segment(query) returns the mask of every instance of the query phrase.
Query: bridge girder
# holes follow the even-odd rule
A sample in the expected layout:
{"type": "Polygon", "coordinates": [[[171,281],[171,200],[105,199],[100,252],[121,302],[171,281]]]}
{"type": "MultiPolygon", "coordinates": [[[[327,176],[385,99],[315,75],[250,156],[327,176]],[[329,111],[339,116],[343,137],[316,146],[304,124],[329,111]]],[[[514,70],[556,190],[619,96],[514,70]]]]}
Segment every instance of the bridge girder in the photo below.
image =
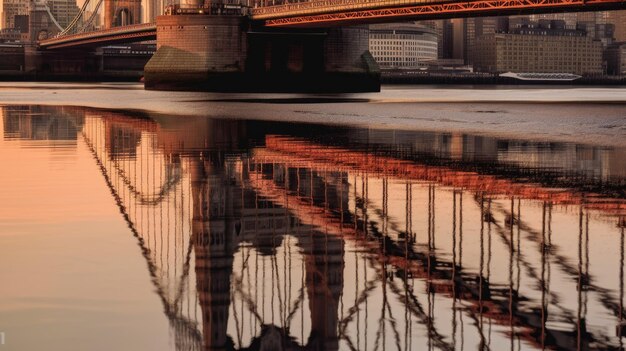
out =
{"type": "Polygon", "coordinates": [[[466,17],[496,16],[520,14],[563,12],[595,11],[626,8],[626,1],[620,0],[479,0],[459,2],[454,1],[423,3],[409,6],[397,7],[361,9],[357,6],[340,11],[325,13],[322,7],[318,13],[309,14],[305,12],[300,15],[294,15],[294,11],[264,13],[259,12],[252,15],[253,19],[263,20],[266,27],[325,27],[354,24],[388,22],[466,17]]]}
{"type": "Polygon", "coordinates": [[[117,27],[110,29],[93,32],[62,36],[45,40],[39,42],[39,47],[52,50],[55,49],[83,47],[97,47],[121,43],[125,43],[152,40],[156,40],[156,25],[153,23],[133,25],[122,27],[117,27]]]}

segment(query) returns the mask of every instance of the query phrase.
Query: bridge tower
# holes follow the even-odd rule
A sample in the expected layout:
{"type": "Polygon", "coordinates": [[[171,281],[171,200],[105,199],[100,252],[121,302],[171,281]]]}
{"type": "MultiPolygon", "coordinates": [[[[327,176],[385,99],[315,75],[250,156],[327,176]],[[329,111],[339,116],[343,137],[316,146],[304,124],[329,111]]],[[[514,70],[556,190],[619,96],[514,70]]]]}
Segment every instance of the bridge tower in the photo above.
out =
{"type": "Polygon", "coordinates": [[[306,266],[306,285],[309,302],[309,309],[311,313],[311,334],[307,342],[310,350],[323,350],[334,351],[339,350],[339,342],[338,327],[340,300],[344,285],[344,271],[345,267],[344,260],[345,252],[343,239],[327,235],[321,232],[314,234],[305,256],[306,266]]]}
{"type": "Polygon", "coordinates": [[[35,42],[39,40],[43,40],[53,36],[59,32],[59,28],[55,26],[50,13],[47,11],[45,2],[39,0],[29,1],[28,13],[29,15],[29,42],[35,42]]]}
{"type": "Polygon", "coordinates": [[[231,184],[233,180],[226,172],[218,157],[209,153],[206,158],[193,157],[191,164],[191,174],[193,205],[192,231],[195,257],[196,286],[203,318],[203,345],[205,350],[228,350],[233,348],[232,341],[227,334],[227,326],[229,317],[231,278],[233,270],[234,254],[241,238],[240,211],[241,188],[231,184]]]}
{"type": "MultiPolygon", "coordinates": [[[[309,350],[326,350],[330,351],[339,350],[339,328],[338,324],[340,307],[340,300],[344,287],[345,253],[345,240],[341,237],[329,235],[322,230],[309,236],[310,246],[303,248],[306,264],[306,284],[311,314],[311,334],[308,341],[309,350]]],[[[310,189],[309,184],[314,184],[312,189],[325,189],[324,195],[310,193],[311,201],[329,206],[329,210],[338,212],[349,208],[348,201],[349,185],[344,177],[336,178],[336,174],[332,175],[326,174],[324,178],[308,174],[299,180],[310,189]]]]}
{"type": "Polygon", "coordinates": [[[156,18],[157,36],[157,51],[145,67],[145,88],[159,90],[260,91],[341,91],[345,92],[376,91],[380,90],[380,72],[378,66],[369,51],[369,30],[367,26],[357,26],[341,28],[300,30],[288,29],[270,29],[253,22],[248,19],[246,6],[234,4],[223,4],[219,2],[205,3],[196,9],[171,7],[167,14],[156,18]]]}
{"type": "Polygon", "coordinates": [[[105,29],[122,26],[141,23],[141,0],[105,0],[104,3],[105,8],[104,25],[105,29]]]}

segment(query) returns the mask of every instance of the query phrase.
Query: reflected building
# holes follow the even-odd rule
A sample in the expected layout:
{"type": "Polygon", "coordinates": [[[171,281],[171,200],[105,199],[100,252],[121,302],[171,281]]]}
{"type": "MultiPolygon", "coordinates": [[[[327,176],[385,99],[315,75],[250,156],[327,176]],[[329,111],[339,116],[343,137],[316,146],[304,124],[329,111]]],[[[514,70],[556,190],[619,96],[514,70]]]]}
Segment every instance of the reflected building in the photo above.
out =
{"type": "Polygon", "coordinates": [[[80,111],[64,108],[60,108],[52,109],[40,107],[29,107],[12,106],[8,107],[3,107],[1,112],[4,124],[4,132],[5,138],[10,138],[31,140],[76,141],[81,125],[80,111]]]}
{"type": "Polygon", "coordinates": [[[491,169],[516,169],[519,173],[538,172],[546,179],[550,179],[550,173],[580,177],[585,177],[587,181],[623,179],[626,175],[626,166],[621,162],[623,149],[565,143],[557,143],[509,139],[505,140],[492,137],[463,134],[404,131],[374,130],[355,130],[349,135],[353,144],[356,148],[368,146],[382,152],[405,155],[412,155],[411,159],[417,161],[444,164],[472,163],[474,168],[483,165],[491,169]]]}
{"type": "Polygon", "coordinates": [[[234,348],[231,340],[227,336],[227,325],[229,313],[231,282],[230,278],[233,270],[233,255],[238,246],[241,233],[241,224],[236,222],[241,216],[241,193],[238,197],[233,186],[228,186],[231,180],[226,174],[222,175],[219,166],[214,164],[210,158],[206,160],[195,160],[191,165],[191,182],[194,205],[192,235],[192,241],[194,245],[196,281],[200,307],[202,311],[203,321],[204,350],[225,350],[234,348]]]}
{"type": "MultiPolygon", "coordinates": [[[[191,165],[191,187],[193,195],[193,236],[196,283],[200,306],[202,310],[203,346],[205,350],[228,350],[234,348],[234,342],[227,333],[231,304],[232,277],[234,268],[234,256],[244,242],[253,247],[263,256],[270,257],[277,254],[277,249],[288,235],[294,236],[303,255],[312,331],[304,347],[308,350],[338,350],[337,322],[338,318],[339,297],[343,289],[343,240],[335,238],[330,238],[312,227],[303,224],[283,207],[272,205],[271,201],[260,199],[258,194],[244,187],[241,181],[241,172],[264,178],[272,175],[268,181],[283,184],[289,179],[289,169],[273,168],[270,172],[254,165],[248,165],[256,170],[249,171],[236,162],[223,164],[218,156],[193,157],[191,165]]],[[[298,350],[302,348],[293,342],[284,328],[264,323],[259,334],[250,342],[250,349],[273,349],[298,350]]],[[[305,184],[309,184],[305,176],[299,179],[305,184]]]]}

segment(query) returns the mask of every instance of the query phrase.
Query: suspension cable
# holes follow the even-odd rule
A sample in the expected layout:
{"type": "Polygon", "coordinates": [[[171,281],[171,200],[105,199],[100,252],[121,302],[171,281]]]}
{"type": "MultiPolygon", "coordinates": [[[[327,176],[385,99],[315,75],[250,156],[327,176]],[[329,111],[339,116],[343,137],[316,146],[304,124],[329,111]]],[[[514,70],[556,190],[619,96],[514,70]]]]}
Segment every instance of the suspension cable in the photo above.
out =
{"type": "Polygon", "coordinates": [[[102,4],[103,0],[98,0],[98,2],[96,5],[94,10],[91,15],[83,25],[77,32],[81,33],[85,32],[88,27],[93,23],[98,14],[99,9],[102,4]]]}
{"type": "Polygon", "coordinates": [[[63,31],[63,28],[56,19],[53,15],[47,3],[44,5],[46,10],[52,21],[59,30],[63,31]]]}
{"type": "Polygon", "coordinates": [[[75,27],[79,20],[83,15],[87,7],[90,3],[91,0],[86,0],[83,4],[78,13],[66,28],[59,33],[59,36],[65,35],[71,30],[75,27]]]}

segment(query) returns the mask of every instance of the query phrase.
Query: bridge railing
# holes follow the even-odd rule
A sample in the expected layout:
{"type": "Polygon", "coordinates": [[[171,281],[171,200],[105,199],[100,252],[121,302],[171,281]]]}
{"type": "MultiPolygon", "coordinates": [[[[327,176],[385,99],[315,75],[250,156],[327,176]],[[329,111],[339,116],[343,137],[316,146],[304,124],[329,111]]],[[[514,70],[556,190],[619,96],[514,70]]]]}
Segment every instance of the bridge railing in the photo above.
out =
{"type": "Polygon", "coordinates": [[[315,0],[311,1],[305,1],[285,4],[266,6],[256,6],[251,9],[251,16],[255,19],[267,19],[277,17],[284,17],[311,14],[358,10],[363,9],[368,9],[406,6],[419,4],[441,2],[447,2],[444,0],[315,0]]]}

